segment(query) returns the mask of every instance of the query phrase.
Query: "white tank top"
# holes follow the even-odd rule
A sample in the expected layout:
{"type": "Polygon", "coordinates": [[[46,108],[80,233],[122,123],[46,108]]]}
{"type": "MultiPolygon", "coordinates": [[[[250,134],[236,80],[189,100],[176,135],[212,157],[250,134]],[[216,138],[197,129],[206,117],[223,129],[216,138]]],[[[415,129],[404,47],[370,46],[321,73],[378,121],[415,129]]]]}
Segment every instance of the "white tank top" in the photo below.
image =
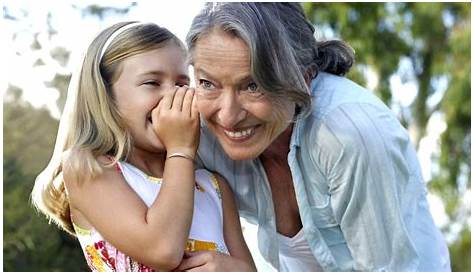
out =
{"type": "Polygon", "coordinates": [[[303,229],[301,229],[296,235],[290,238],[280,234],[281,233],[277,233],[279,242],[279,249],[280,271],[291,272],[322,272],[323,270],[315,258],[310,248],[308,243],[305,239],[303,229]]]}
{"type": "MultiPolygon", "coordinates": [[[[228,254],[229,253],[224,240],[223,231],[223,216],[221,194],[217,180],[213,174],[203,169],[195,170],[194,212],[188,240],[186,246],[186,250],[190,251],[205,250],[213,250],[228,254]]],[[[148,271],[154,270],[134,260],[114,247],[101,236],[99,232],[94,229],[85,229],[78,226],[74,225],[77,237],[83,250],[86,260],[92,271],[148,271]]],[[[126,181],[149,208],[159,193],[161,186],[161,179],[149,176],[137,168],[130,164],[125,162],[119,162],[117,167],[123,175],[126,181]]],[[[158,233],[155,237],[161,237],[158,233]]]]}

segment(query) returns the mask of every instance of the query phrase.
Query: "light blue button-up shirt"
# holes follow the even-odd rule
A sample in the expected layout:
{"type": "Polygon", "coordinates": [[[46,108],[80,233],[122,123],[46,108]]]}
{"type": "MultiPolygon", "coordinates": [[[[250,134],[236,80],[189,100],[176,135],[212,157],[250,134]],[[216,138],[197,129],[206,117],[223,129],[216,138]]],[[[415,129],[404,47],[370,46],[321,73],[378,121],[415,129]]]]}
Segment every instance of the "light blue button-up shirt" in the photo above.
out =
{"type": "MultiPolygon", "coordinates": [[[[344,78],[325,73],[320,73],[311,83],[313,102],[311,115],[296,121],[291,138],[288,162],[291,171],[304,234],[316,259],[325,271],[451,271],[447,246],[430,213],[426,197],[427,193],[415,151],[405,130],[391,111],[375,96],[369,91],[344,78]]],[[[258,246],[263,257],[279,270],[278,244],[273,203],[266,173],[259,159],[244,161],[234,161],[227,157],[216,139],[204,126],[201,132],[201,141],[198,154],[200,162],[208,169],[219,173],[224,176],[234,191],[240,215],[258,226],[258,246]]]]}

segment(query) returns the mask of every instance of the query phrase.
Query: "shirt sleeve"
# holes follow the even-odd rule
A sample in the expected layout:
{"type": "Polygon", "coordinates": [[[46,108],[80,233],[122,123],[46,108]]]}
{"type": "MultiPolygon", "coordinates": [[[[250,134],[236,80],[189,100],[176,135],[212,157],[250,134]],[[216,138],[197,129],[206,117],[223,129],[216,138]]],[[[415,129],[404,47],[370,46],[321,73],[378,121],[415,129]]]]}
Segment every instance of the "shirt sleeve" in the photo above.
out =
{"type": "Polygon", "coordinates": [[[327,114],[318,128],[313,130],[311,139],[316,141],[312,156],[314,161],[327,181],[331,205],[335,217],[340,226],[354,261],[354,270],[369,271],[415,271],[419,260],[415,247],[409,237],[406,218],[413,200],[415,189],[419,189],[419,181],[414,182],[412,174],[417,165],[413,165],[416,155],[406,132],[389,109],[362,103],[352,103],[341,106],[327,114]]]}

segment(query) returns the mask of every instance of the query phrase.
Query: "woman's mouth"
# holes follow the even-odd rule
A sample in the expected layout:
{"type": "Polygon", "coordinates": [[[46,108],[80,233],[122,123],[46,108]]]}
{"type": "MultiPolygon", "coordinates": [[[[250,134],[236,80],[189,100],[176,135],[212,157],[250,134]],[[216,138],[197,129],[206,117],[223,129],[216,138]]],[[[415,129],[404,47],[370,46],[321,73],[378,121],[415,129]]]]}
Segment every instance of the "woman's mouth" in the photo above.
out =
{"type": "Polygon", "coordinates": [[[255,131],[257,127],[253,127],[249,128],[236,130],[233,130],[223,129],[224,134],[230,139],[233,141],[235,141],[242,142],[247,140],[255,134],[255,131]]]}

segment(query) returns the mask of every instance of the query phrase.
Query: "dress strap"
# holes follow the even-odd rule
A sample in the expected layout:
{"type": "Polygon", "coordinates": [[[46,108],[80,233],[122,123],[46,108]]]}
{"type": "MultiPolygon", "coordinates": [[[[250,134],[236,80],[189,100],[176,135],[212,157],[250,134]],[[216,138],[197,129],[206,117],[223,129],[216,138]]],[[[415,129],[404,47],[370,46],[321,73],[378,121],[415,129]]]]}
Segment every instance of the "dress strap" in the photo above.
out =
{"type": "Polygon", "coordinates": [[[212,183],[219,198],[222,200],[222,194],[216,175],[214,173],[210,173],[210,178],[212,183]]]}

